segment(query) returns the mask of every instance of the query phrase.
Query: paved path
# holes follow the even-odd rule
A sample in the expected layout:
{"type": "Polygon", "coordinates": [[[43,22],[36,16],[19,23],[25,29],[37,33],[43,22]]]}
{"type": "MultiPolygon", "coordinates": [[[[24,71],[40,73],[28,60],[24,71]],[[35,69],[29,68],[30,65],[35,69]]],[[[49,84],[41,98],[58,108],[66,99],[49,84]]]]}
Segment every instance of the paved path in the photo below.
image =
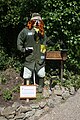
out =
{"type": "Polygon", "coordinates": [[[51,111],[45,115],[40,118],[39,120],[80,120],[80,88],[77,93],[72,97],[69,98],[66,102],[59,105],[53,108],[52,111],[51,111]]]}

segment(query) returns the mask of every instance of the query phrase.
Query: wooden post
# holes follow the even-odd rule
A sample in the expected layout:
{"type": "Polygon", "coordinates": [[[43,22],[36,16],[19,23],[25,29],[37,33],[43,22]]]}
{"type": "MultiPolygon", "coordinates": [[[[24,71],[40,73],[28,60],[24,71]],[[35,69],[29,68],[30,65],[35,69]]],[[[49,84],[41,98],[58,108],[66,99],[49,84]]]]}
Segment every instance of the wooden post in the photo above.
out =
{"type": "MultiPolygon", "coordinates": [[[[26,85],[29,85],[29,80],[27,80],[26,83],[26,85]]],[[[26,102],[29,102],[29,99],[27,97],[26,102]]]]}
{"type": "Polygon", "coordinates": [[[63,82],[63,60],[61,60],[61,82],[63,82]]]}
{"type": "Polygon", "coordinates": [[[35,79],[35,72],[34,70],[33,74],[34,86],[36,84],[35,79]]]}

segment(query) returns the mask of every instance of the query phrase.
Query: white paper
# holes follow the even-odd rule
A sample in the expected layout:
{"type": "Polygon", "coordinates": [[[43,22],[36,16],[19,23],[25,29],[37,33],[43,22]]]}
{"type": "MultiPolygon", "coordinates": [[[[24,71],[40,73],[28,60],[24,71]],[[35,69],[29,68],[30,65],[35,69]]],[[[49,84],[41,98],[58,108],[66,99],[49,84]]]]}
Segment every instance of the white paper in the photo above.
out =
{"type": "Polygon", "coordinates": [[[20,98],[35,98],[36,96],[36,86],[34,85],[29,86],[31,85],[23,85],[21,86],[20,87],[20,98]]]}

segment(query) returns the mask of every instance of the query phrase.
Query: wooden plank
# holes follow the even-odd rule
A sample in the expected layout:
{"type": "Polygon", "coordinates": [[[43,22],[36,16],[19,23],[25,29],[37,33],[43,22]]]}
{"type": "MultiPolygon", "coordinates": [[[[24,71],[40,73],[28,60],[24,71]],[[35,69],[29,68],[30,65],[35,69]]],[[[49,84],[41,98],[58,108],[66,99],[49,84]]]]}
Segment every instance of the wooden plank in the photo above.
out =
{"type": "Polygon", "coordinates": [[[61,58],[53,58],[47,57],[46,60],[64,60],[61,58]]]}
{"type": "Polygon", "coordinates": [[[46,53],[46,58],[61,58],[61,52],[59,51],[50,51],[46,53]]]}
{"type": "Polygon", "coordinates": [[[49,60],[49,59],[52,60],[66,60],[67,58],[67,54],[63,52],[63,53],[60,51],[48,51],[50,52],[46,52],[46,59],[49,60]]]}

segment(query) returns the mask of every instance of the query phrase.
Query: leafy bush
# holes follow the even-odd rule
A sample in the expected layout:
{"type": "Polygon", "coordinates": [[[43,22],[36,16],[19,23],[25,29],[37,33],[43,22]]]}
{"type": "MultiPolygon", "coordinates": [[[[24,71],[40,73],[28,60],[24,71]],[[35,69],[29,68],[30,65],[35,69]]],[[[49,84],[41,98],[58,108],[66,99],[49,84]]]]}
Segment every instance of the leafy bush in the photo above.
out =
{"type": "Polygon", "coordinates": [[[70,72],[67,70],[64,75],[65,80],[63,81],[62,85],[68,88],[71,86],[73,86],[75,89],[76,90],[80,88],[80,75],[76,74],[73,73],[75,72],[70,72]]]}
{"type": "Polygon", "coordinates": [[[7,66],[7,68],[10,67],[14,68],[16,71],[17,72],[19,72],[21,69],[23,65],[19,59],[20,58],[12,57],[8,57],[7,66]]]}
{"type": "Polygon", "coordinates": [[[5,84],[7,81],[7,80],[4,75],[0,75],[0,82],[1,84],[5,84]]]}
{"type": "Polygon", "coordinates": [[[3,91],[3,97],[5,101],[13,99],[12,98],[12,92],[8,89],[7,89],[3,91]]]}
{"type": "Polygon", "coordinates": [[[0,50],[0,70],[2,70],[6,69],[10,67],[14,68],[16,71],[17,72],[19,72],[21,69],[23,65],[19,59],[20,58],[14,57],[9,57],[8,53],[7,55],[3,50],[0,50]]]}
{"type": "Polygon", "coordinates": [[[5,69],[8,67],[12,67],[18,72],[21,70],[22,66],[21,62],[17,58],[11,57],[7,57],[10,53],[14,54],[16,50],[16,45],[17,36],[20,31],[24,26],[25,23],[30,19],[31,15],[31,13],[35,12],[35,11],[40,13],[45,24],[45,31],[48,37],[49,38],[47,42],[48,44],[48,50],[57,50],[64,49],[64,48],[68,49],[68,57],[66,62],[66,69],[70,71],[74,71],[75,74],[80,74],[80,11],[80,2],[79,0],[75,0],[71,1],[70,0],[66,0],[66,2],[63,0],[46,0],[48,1],[42,0],[40,1],[36,0],[32,0],[32,2],[29,0],[15,0],[17,1],[10,0],[4,1],[6,0],[1,0],[0,7],[1,8],[0,23],[1,27],[0,32],[0,44],[1,46],[5,46],[5,50],[6,49],[8,54],[4,54],[6,53],[4,51],[0,51],[0,70],[5,69]],[[14,43],[15,45],[13,45],[14,43]]]}
{"type": "Polygon", "coordinates": [[[4,54],[6,53],[2,50],[0,50],[0,69],[5,69],[7,65],[8,58],[8,54],[4,54]]]}
{"type": "Polygon", "coordinates": [[[20,85],[16,85],[18,86],[14,86],[12,90],[12,92],[16,93],[14,92],[20,92],[20,85]]]}

